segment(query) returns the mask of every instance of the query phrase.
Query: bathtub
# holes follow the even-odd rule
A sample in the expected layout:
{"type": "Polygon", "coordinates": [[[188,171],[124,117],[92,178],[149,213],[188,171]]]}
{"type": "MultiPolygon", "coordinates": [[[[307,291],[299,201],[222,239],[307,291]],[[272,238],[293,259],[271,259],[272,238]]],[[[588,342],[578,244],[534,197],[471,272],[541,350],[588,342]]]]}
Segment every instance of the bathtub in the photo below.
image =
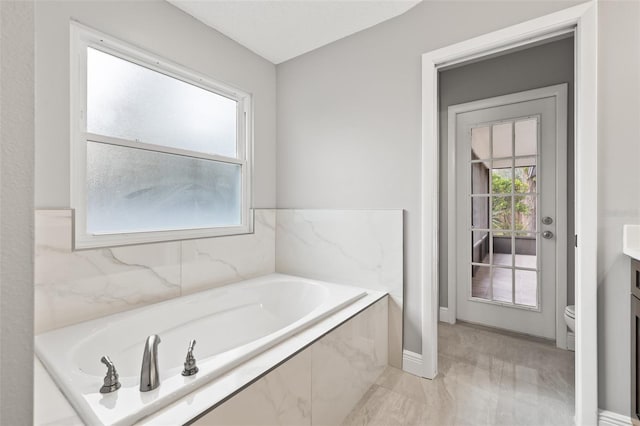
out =
{"type": "Polygon", "coordinates": [[[366,295],[364,289],[279,274],[256,278],[71,326],[38,335],[35,339],[36,354],[86,424],[131,424],[194,390],[311,325],[325,318],[366,295]],[[158,334],[162,341],[158,348],[160,386],[155,390],[143,393],[139,391],[139,377],[145,340],[150,334],[158,334]],[[99,393],[106,370],[100,359],[107,354],[115,364],[122,386],[118,391],[108,394],[99,393]],[[194,353],[200,371],[195,376],[185,377],[181,375],[188,344],[191,339],[197,340],[194,353]]]}

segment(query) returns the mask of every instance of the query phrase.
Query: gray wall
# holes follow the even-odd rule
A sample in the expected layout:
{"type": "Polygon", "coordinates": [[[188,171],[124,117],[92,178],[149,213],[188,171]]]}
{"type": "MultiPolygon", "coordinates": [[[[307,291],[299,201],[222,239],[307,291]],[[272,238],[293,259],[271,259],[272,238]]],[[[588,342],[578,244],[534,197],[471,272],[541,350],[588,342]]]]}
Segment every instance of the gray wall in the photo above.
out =
{"type": "Polygon", "coordinates": [[[275,162],[276,148],[276,72],[273,64],[162,0],[128,1],[103,0],[99,1],[40,1],[36,6],[36,208],[68,208],[70,195],[69,175],[70,171],[69,62],[69,23],[72,18],[114,37],[138,46],[218,80],[234,85],[254,95],[254,128],[255,132],[254,151],[254,208],[274,208],[276,200],[275,162]]]}
{"type": "Polygon", "coordinates": [[[483,1],[429,2],[421,3],[403,15],[299,57],[278,65],[278,84],[277,205],[281,208],[405,208],[405,294],[404,348],[421,353],[420,221],[421,127],[421,55],[429,51],[570,6],[571,2],[522,1],[514,2],[487,2],[483,1]]]}
{"type": "Polygon", "coordinates": [[[34,160],[34,18],[33,3],[29,1],[0,1],[0,242],[1,247],[0,258],[0,425],[26,425],[32,423],[33,379],[33,186],[34,160]]]}
{"type": "Polygon", "coordinates": [[[599,5],[598,132],[599,153],[598,159],[598,192],[599,217],[598,242],[598,352],[599,374],[599,407],[628,415],[630,410],[629,394],[630,386],[630,260],[622,252],[622,228],[625,223],[640,223],[640,95],[640,1],[624,2],[600,1],[599,5]]]}
{"type": "MultiPolygon", "coordinates": [[[[574,138],[573,117],[573,87],[574,73],[573,38],[568,38],[441,72],[439,89],[440,100],[440,240],[439,264],[440,268],[440,306],[448,306],[448,284],[447,256],[448,242],[447,228],[449,216],[447,206],[448,184],[447,155],[448,133],[448,117],[447,110],[449,106],[506,94],[563,83],[569,83],[568,106],[567,170],[568,192],[568,241],[572,243],[574,233],[574,178],[573,155],[574,138]]],[[[569,242],[567,249],[568,269],[567,283],[568,303],[574,304],[574,246],[569,242]]]]}

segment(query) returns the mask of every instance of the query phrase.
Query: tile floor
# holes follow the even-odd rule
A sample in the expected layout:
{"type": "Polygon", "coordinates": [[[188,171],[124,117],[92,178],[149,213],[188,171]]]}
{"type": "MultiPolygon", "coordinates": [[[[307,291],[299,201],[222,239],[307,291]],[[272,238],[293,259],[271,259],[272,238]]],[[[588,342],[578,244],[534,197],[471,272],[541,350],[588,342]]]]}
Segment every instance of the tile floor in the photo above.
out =
{"type": "Polygon", "coordinates": [[[574,353],[557,349],[546,341],[461,323],[454,325],[439,323],[439,376],[434,380],[422,379],[389,366],[344,421],[343,425],[438,425],[573,425],[574,383],[574,353]]]}

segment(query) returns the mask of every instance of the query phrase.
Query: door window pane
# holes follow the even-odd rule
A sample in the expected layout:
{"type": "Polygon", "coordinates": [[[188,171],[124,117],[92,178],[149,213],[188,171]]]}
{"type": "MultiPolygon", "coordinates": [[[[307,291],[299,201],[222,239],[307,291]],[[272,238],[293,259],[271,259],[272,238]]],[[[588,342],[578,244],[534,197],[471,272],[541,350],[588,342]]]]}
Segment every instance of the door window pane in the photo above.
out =
{"type": "Polygon", "coordinates": [[[533,307],[537,306],[537,271],[515,270],[515,303],[533,307]]]}
{"type": "Polygon", "coordinates": [[[490,186],[490,176],[489,169],[484,162],[472,162],[471,165],[472,187],[472,194],[489,194],[490,186]]]}
{"type": "Polygon", "coordinates": [[[93,142],[87,142],[87,229],[90,234],[103,234],[205,228],[241,225],[241,165],[93,142]]]}
{"type": "Polygon", "coordinates": [[[493,126],[493,158],[510,157],[512,156],[512,123],[510,122],[505,123],[497,124],[493,126]]]}
{"type": "Polygon", "coordinates": [[[512,183],[513,174],[512,169],[510,166],[506,168],[495,168],[495,165],[492,171],[492,194],[512,194],[513,181],[512,183]]]}
{"type": "Polygon", "coordinates": [[[480,127],[478,128],[473,128],[471,131],[472,160],[477,159],[488,159],[491,157],[490,152],[490,127],[480,127]]]}
{"type": "Polygon", "coordinates": [[[489,233],[485,231],[472,231],[472,263],[479,263],[490,264],[490,259],[489,252],[490,248],[489,239],[489,233]]]}
{"type": "Polygon", "coordinates": [[[494,265],[509,266],[513,266],[512,250],[512,246],[513,234],[509,232],[504,232],[497,235],[494,232],[492,241],[493,250],[492,257],[494,265]]]}
{"type": "Polygon", "coordinates": [[[513,217],[512,212],[512,196],[494,196],[492,199],[492,216],[491,221],[492,229],[501,230],[511,230],[513,217]]]}
{"type": "Polygon", "coordinates": [[[472,197],[472,227],[474,228],[489,229],[489,196],[478,196],[476,197],[472,197]]]}
{"type": "Polygon", "coordinates": [[[503,302],[512,303],[513,287],[512,289],[513,271],[511,268],[505,268],[493,267],[493,274],[492,284],[493,294],[493,300],[503,302]]]}
{"type": "Polygon", "coordinates": [[[537,170],[535,165],[529,165],[522,167],[516,167],[514,170],[514,184],[514,192],[519,193],[536,193],[536,174],[537,170]]]}
{"type": "Polygon", "coordinates": [[[89,47],[87,53],[87,130],[92,133],[134,141],[230,157],[237,157],[237,101],[228,98],[177,79],[89,47]]]}
{"type": "Polygon", "coordinates": [[[519,195],[514,197],[515,203],[515,212],[514,221],[515,223],[514,230],[523,231],[535,231],[536,229],[537,218],[536,205],[536,195],[519,195]]]}
{"type": "Polygon", "coordinates": [[[515,156],[532,155],[537,155],[537,121],[534,117],[533,119],[522,120],[515,123],[515,156]]]}
{"type": "Polygon", "coordinates": [[[487,300],[491,300],[491,268],[484,266],[477,266],[471,265],[472,273],[472,287],[471,291],[472,297],[480,298],[487,300]]]}
{"type": "Polygon", "coordinates": [[[536,233],[515,233],[515,266],[518,267],[537,269],[537,263],[536,252],[537,248],[536,233]]]}

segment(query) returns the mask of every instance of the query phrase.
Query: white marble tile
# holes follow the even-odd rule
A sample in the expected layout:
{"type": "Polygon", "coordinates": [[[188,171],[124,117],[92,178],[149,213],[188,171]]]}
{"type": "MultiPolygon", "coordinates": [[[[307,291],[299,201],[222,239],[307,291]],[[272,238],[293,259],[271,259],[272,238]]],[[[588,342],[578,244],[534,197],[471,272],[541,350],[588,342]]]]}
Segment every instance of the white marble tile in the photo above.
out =
{"type": "Polygon", "coordinates": [[[35,214],[35,331],[38,333],[191,293],[220,285],[275,272],[275,210],[256,209],[254,234],[184,241],[79,251],[72,251],[72,210],[38,210],[35,214]]]}
{"type": "MultiPolygon", "coordinates": [[[[318,323],[284,341],[280,344],[260,354],[208,384],[203,386],[185,397],[163,408],[156,413],[142,420],[138,425],[177,424],[187,423],[195,417],[204,412],[220,401],[224,400],[228,395],[250,383],[257,377],[268,372],[271,368],[283,360],[305,349],[312,343],[325,336],[328,331],[336,329],[346,321],[356,318],[373,304],[387,304],[388,297],[379,292],[372,292],[366,296],[318,323]]],[[[386,352],[385,336],[381,335],[379,346],[382,352],[386,352]]],[[[384,326],[377,331],[384,334],[384,326]]]]}
{"type": "Polygon", "coordinates": [[[284,273],[335,282],[355,285],[389,293],[391,297],[389,309],[389,362],[400,369],[402,357],[403,267],[403,210],[277,210],[276,257],[276,271],[284,273]]]}
{"type": "Polygon", "coordinates": [[[299,353],[277,368],[207,414],[193,424],[200,426],[209,425],[289,425],[302,426],[311,424],[311,350],[307,349],[299,353]]]}
{"type": "Polygon", "coordinates": [[[385,299],[378,302],[362,313],[321,339],[312,346],[312,409],[314,425],[340,425],[354,407],[385,369],[388,363],[387,350],[387,329],[388,307],[385,299]]]}
{"type": "Polygon", "coordinates": [[[35,332],[38,333],[160,301],[180,295],[180,244],[176,242],[91,250],[71,251],[72,218],[70,209],[53,211],[37,211],[35,222],[35,332]]]}
{"type": "Polygon", "coordinates": [[[276,214],[274,209],[256,209],[255,214],[254,233],[242,235],[183,241],[182,246],[182,285],[183,295],[246,279],[275,272],[275,234],[276,214]]]}

